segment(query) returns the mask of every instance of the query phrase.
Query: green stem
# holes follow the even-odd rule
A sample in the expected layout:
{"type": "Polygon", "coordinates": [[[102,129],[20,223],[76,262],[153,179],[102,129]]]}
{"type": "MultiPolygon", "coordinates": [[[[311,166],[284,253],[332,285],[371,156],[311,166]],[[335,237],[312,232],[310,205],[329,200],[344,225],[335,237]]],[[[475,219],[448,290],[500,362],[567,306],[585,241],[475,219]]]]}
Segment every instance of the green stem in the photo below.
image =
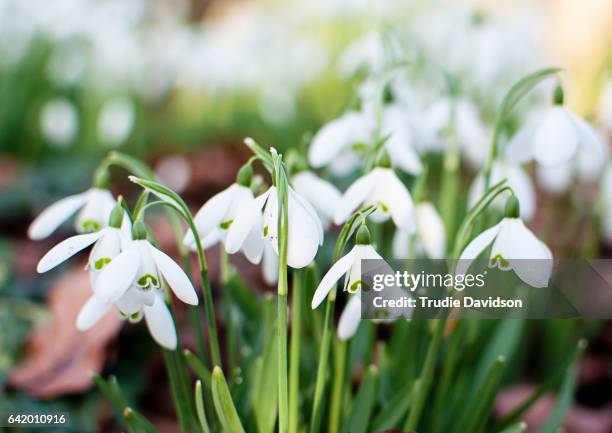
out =
{"type": "MultiPolygon", "coordinates": [[[[328,364],[331,338],[333,330],[333,315],[335,300],[335,295],[330,294],[327,299],[325,311],[323,334],[321,340],[319,357],[313,406],[310,423],[310,433],[319,433],[322,416],[323,406],[323,396],[328,372],[327,365],[328,364]]],[[[335,292],[335,288],[331,290],[335,292]]]]}
{"type": "Polygon", "coordinates": [[[336,342],[335,347],[334,374],[334,378],[332,386],[331,402],[328,426],[328,433],[337,433],[338,431],[340,422],[342,405],[342,399],[344,395],[344,388],[346,372],[347,342],[339,339],[335,338],[336,342]]]}
{"type": "Polygon", "coordinates": [[[289,383],[289,433],[298,433],[299,417],[299,385],[300,355],[302,327],[302,302],[303,280],[304,276],[302,271],[296,271],[293,275],[292,300],[292,318],[291,331],[290,354],[289,383]]]}
{"type": "Polygon", "coordinates": [[[189,417],[186,411],[187,407],[182,400],[179,382],[170,350],[162,349],[164,359],[171,388],[173,401],[181,432],[185,433],[189,433],[189,417]]]}

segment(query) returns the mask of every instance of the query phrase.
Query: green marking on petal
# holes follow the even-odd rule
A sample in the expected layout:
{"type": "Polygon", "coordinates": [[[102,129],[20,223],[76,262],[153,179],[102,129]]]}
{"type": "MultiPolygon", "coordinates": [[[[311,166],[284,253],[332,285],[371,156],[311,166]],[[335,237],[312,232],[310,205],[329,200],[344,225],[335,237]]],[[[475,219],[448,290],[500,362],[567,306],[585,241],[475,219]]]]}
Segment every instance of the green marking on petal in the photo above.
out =
{"type": "Polygon", "coordinates": [[[98,221],[92,220],[87,220],[83,222],[82,227],[84,231],[89,232],[95,232],[100,230],[101,229],[101,225],[98,221]]]}
{"type": "Polygon", "coordinates": [[[96,270],[100,270],[106,265],[111,262],[112,259],[108,257],[104,257],[95,261],[94,266],[94,267],[96,270]]]}
{"type": "Polygon", "coordinates": [[[223,230],[228,230],[233,222],[233,220],[230,220],[223,222],[220,224],[220,228],[223,230]]]}
{"type": "Polygon", "coordinates": [[[264,227],[264,231],[263,229],[264,237],[266,237],[268,236],[269,229],[267,225],[265,226],[264,227]]]}
{"type": "Polygon", "coordinates": [[[348,291],[351,293],[356,293],[361,288],[362,284],[362,280],[360,279],[351,284],[348,291]]]}
{"type": "Polygon", "coordinates": [[[138,286],[142,288],[145,291],[147,291],[151,289],[151,288],[155,288],[159,287],[159,282],[158,278],[150,274],[146,274],[146,275],[141,276],[137,281],[138,286]]]}
{"type": "Polygon", "coordinates": [[[501,269],[504,269],[509,267],[509,261],[502,257],[501,254],[498,254],[491,258],[490,263],[491,266],[497,266],[501,269]]]}
{"type": "Polygon", "coordinates": [[[380,208],[384,213],[388,213],[389,211],[389,207],[384,203],[380,201],[377,202],[377,203],[380,208]]]}

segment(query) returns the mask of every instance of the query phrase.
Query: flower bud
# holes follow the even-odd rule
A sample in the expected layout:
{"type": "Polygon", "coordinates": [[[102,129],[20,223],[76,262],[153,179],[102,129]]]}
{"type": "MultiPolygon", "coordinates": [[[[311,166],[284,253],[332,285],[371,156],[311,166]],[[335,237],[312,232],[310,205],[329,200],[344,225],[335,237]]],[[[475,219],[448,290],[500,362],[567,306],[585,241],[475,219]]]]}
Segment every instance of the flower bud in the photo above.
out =
{"type": "Polygon", "coordinates": [[[242,186],[249,187],[250,187],[253,173],[253,171],[250,163],[248,163],[243,166],[242,166],[238,172],[236,179],[236,183],[242,186]]]}
{"type": "Polygon", "coordinates": [[[147,232],[145,224],[142,220],[139,219],[133,223],[132,234],[133,239],[136,240],[142,240],[146,239],[147,235],[147,232]]]}
{"type": "Polygon", "coordinates": [[[505,209],[505,217],[508,218],[518,218],[520,214],[520,205],[518,200],[514,194],[508,198],[505,209]]]}
{"type": "Polygon", "coordinates": [[[553,95],[553,101],[555,105],[563,105],[564,103],[564,92],[562,87],[559,83],[555,88],[553,95]]]}
{"type": "Polygon", "coordinates": [[[362,224],[358,230],[356,236],[356,243],[359,245],[368,245],[371,243],[369,230],[365,224],[362,224]]]}
{"type": "Polygon", "coordinates": [[[113,209],[111,212],[109,219],[109,226],[113,228],[120,228],[122,224],[124,213],[123,208],[118,203],[113,209]]]}

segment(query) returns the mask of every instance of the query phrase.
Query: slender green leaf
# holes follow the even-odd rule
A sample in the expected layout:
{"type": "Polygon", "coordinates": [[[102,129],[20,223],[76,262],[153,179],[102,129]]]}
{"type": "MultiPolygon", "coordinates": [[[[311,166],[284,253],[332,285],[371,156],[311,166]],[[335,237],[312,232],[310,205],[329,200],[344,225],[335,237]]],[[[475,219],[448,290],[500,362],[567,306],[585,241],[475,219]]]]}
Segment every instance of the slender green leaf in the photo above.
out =
{"type": "Polygon", "coordinates": [[[401,421],[405,416],[409,408],[413,398],[413,383],[407,383],[393,396],[389,402],[385,404],[380,412],[375,418],[372,424],[372,431],[378,432],[398,427],[401,421]]]}
{"type": "Polygon", "coordinates": [[[201,360],[197,356],[187,349],[183,350],[183,355],[187,363],[190,367],[196,374],[204,383],[207,387],[211,388],[211,373],[201,360]]]}
{"type": "Polygon", "coordinates": [[[212,391],[214,407],[223,429],[227,433],[243,433],[245,432],[235,407],[226,381],[222,371],[217,365],[212,372],[212,391]]]}
{"type": "Polygon", "coordinates": [[[200,427],[202,433],[210,433],[210,431],[207,420],[205,410],[203,398],[202,385],[201,381],[197,380],[195,387],[195,398],[196,410],[199,423],[200,427]]]}
{"type": "Polygon", "coordinates": [[[503,430],[497,433],[523,433],[527,427],[526,423],[522,422],[518,423],[510,426],[503,430]]]}
{"type": "Polygon", "coordinates": [[[377,391],[378,373],[377,367],[372,365],[368,370],[356,396],[352,403],[351,409],[345,423],[341,429],[342,432],[363,433],[367,433],[370,419],[376,400],[377,391]]]}

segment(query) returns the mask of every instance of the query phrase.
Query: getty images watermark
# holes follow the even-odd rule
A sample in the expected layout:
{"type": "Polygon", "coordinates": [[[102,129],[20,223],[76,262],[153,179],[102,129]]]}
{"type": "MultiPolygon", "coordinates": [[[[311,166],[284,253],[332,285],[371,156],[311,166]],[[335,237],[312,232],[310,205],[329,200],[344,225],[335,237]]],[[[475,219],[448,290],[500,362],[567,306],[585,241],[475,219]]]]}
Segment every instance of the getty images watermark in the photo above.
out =
{"type": "Polygon", "coordinates": [[[593,260],[577,259],[560,261],[552,269],[552,262],[545,260],[525,260],[513,261],[513,272],[503,263],[482,263],[472,264],[469,271],[462,269],[461,262],[450,260],[414,260],[387,262],[380,260],[362,260],[361,279],[361,315],[362,319],[409,318],[438,318],[445,310],[464,318],[502,318],[557,319],[575,318],[602,319],[612,318],[612,260],[593,260]],[[539,277],[546,272],[545,280],[539,277]]]}

